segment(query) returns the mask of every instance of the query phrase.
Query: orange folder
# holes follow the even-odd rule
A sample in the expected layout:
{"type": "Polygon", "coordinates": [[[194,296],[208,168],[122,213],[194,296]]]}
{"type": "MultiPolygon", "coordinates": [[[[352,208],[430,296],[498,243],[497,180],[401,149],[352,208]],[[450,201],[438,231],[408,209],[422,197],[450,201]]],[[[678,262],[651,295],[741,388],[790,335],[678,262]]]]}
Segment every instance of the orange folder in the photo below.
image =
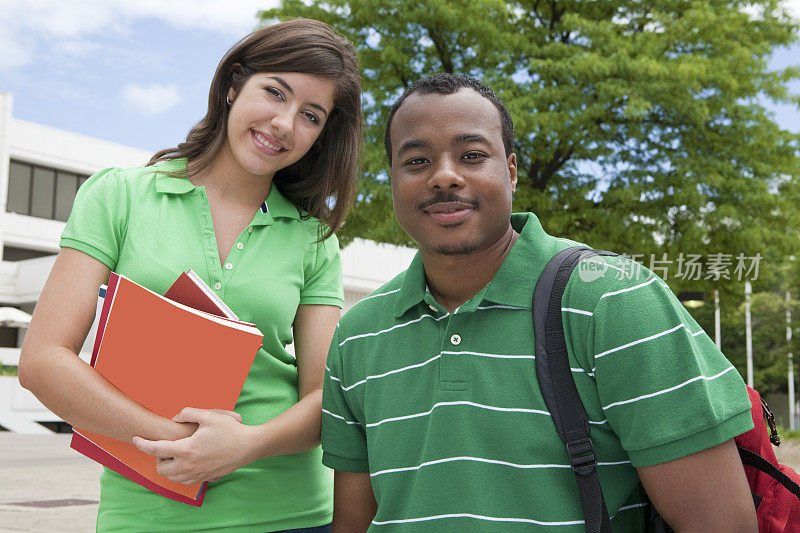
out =
{"type": "MultiPolygon", "coordinates": [[[[137,284],[124,276],[111,273],[93,351],[92,366],[128,397],[167,419],[176,416],[184,407],[233,409],[263,337],[255,326],[212,315],[172,301],[137,284]]],[[[199,507],[204,496],[206,484],[186,485],[168,480],[156,473],[156,458],[141,452],[132,444],[74,427],[71,447],[143,486],[167,497],[199,507]]]]}

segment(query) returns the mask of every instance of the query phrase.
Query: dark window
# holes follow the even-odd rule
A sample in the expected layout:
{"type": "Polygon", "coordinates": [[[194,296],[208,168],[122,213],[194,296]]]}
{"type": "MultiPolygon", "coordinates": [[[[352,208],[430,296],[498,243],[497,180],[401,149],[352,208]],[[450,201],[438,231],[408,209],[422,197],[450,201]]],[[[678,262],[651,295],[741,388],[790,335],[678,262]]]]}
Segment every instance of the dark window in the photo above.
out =
{"type": "Polygon", "coordinates": [[[28,214],[30,207],[30,187],[32,168],[33,167],[13,161],[10,163],[9,176],[9,185],[6,211],[21,214],[28,214]]]}
{"type": "Polygon", "coordinates": [[[11,348],[16,348],[18,343],[17,342],[17,328],[8,327],[0,326],[0,347],[11,348]]]}
{"type": "Polygon", "coordinates": [[[62,221],[66,221],[70,213],[78,187],[79,176],[75,174],[66,172],[57,171],[56,183],[55,206],[54,219],[62,221]]]}
{"type": "Polygon", "coordinates": [[[42,218],[66,221],[70,213],[78,187],[86,180],[88,176],[18,161],[11,161],[10,165],[8,195],[6,211],[21,214],[29,215],[42,218]]]}
{"type": "Polygon", "coordinates": [[[54,255],[56,253],[13,247],[7,245],[3,247],[2,256],[2,260],[11,262],[47,256],[54,255]]]}
{"type": "Polygon", "coordinates": [[[33,172],[33,179],[31,199],[31,210],[29,214],[36,217],[45,218],[53,218],[55,189],[55,171],[50,169],[34,167],[33,172]]]}

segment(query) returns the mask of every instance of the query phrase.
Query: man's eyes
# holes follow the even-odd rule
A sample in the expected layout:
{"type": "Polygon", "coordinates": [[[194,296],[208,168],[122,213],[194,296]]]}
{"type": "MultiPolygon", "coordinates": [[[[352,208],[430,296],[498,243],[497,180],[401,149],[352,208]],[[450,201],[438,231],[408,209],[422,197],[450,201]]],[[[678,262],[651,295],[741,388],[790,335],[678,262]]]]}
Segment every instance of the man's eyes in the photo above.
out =
{"type": "MultiPolygon", "coordinates": [[[[475,151],[471,151],[460,156],[460,160],[472,163],[481,162],[488,157],[486,153],[475,151]]],[[[415,157],[405,161],[403,166],[414,167],[429,163],[428,159],[424,157],[415,157]]]]}

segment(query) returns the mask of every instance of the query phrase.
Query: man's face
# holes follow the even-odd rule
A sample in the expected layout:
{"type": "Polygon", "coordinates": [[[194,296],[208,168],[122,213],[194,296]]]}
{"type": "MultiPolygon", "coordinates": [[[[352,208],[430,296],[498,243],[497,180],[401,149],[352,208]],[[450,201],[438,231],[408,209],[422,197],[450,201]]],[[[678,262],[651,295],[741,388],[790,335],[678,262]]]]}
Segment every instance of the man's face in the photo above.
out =
{"type": "Polygon", "coordinates": [[[472,89],[464,88],[451,95],[432,94],[426,95],[414,94],[407,98],[394,116],[390,131],[392,151],[391,178],[395,214],[401,226],[417,244],[422,252],[446,255],[468,254],[483,250],[498,242],[508,230],[513,193],[517,180],[515,154],[506,157],[503,144],[500,113],[490,101],[472,89]]]}

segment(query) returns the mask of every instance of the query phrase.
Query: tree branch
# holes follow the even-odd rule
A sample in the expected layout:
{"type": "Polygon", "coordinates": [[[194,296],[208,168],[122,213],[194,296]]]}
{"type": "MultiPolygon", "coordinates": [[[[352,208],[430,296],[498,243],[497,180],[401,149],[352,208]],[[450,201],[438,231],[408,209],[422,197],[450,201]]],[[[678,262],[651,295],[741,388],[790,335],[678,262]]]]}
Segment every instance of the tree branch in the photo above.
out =
{"type": "Polygon", "coordinates": [[[433,42],[444,71],[448,73],[452,73],[455,71],[450,52],[440,33],[435,28],[426,28],[430,37],[433,42]]]}

